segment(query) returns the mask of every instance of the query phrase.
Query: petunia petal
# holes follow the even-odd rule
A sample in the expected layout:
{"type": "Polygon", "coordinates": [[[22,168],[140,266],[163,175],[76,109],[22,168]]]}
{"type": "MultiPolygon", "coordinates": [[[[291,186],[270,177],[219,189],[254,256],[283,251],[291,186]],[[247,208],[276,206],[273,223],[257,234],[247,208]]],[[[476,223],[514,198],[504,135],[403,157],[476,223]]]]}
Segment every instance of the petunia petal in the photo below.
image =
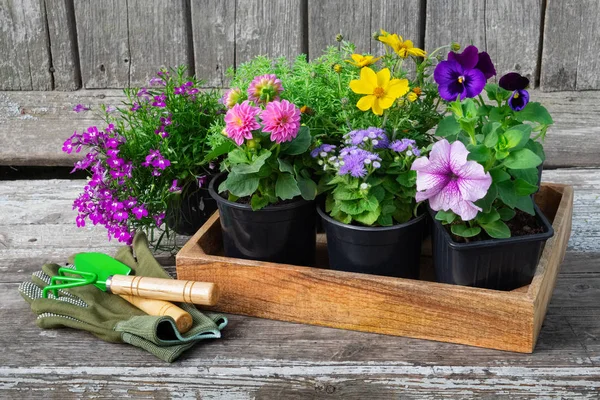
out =
{"type": "Polygon", "coordinates": [[[456,181],[449,180],[445,186],[436,195],[432,196],[429,200],[429,204],[433,210],[442,210],[446,211],[451,209],[457,205],[460,200],[460,193],[456,181]]]}
{"type": "Polygon", "coordinates": [[[361,97],[357,103],[357,107],[362,111],[366,111],[373,107],[373,103],[376,98],[374,95],[369,95],[361,97]]]}
{"type": "Polygon", "coordinates": [[[460,170],[463,165],[467,163],[467,159],[469,152],[463,143],[457,140],[450,145],[449,158],[449,166],[451,170],[455,175],[459,175],[460,170]]]}
{"type": "Polygon", "coordinates": [[[389,83],[386,90],[386,95],[395,98],[402,96],[409,91],[409,85],[407,79],[392,79],[389,83]]]}
{"type": "Polygon", "coordinates": [[[463,221],[468,221],[474,219],[479,211],[482,211],[482,209],[473,204],[471,201],[464,200],[460,200],[451,210],[460,216],[463,221]]]}
{"type": "Polygon", "coordinates": [[[480,52],[478,56],[478,60],[477,64],[475,68],[480,70],[485,76],[486,80],[497,74],[494,66],[488,53],[486,52],[480,52]]]}
{"type": "Polygon", "coordinates": [[[385,68],[383,69],[377,73],[377,86],[385,88],[388,84],[390,81],[390,72],[389,68],[385,68]]]}
{"type": "Polygon", "coordinates": [[[453,60],[457,62],[465,69],[471,69],[475,68],[478,62],[479,56],[478,57],[479,52],[476,46],[471,45],[466,47],[462,53],[448,52],[448,60],[453,60]]]}
{"type": "Polygon", "coordinates": [[[475,201],[485,197],[492,182],[491,174],[485,172],[483,166],[474,161],[468,161],[457,171],[458,179],[457,180],[461,196],[464,200],[475,201]]]}
{"type": "Polygon", "coordinates": [[[478,96],[483,90],[485,86],[486,82],[485,76],[480,70],[476,69],[471,69],[469,70],[465,70],[463,74],[465,79],[464,84],[466,91],[466,97],[472,98],[478,96]]]}

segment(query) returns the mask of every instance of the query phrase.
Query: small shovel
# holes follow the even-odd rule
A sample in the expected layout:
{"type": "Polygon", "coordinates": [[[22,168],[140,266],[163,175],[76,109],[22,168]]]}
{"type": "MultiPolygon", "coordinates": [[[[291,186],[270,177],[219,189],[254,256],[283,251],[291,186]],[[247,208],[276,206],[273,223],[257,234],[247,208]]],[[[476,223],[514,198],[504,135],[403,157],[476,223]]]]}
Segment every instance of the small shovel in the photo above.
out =
{"type": "MultiPolygon", "coordinates": [[[[218,287],[214,283],[178,280],[134,276],[130,275],[133,269],[104,253],[78,253],[74,259],[75,269],[69,268],[59,268],[58,275],[51,278],[51,283],[43,289],[43,296],[47,297],[50,290],[58,298],[58,290],[92,284],[101,290],[119,295],[149,314],[154,315],[170,315],[163,306],[170,304],[161,303],[145,304],[140,298],[208,305],[215,305],[219,296],[218,287]],[[80,277],[67,276],[64,274],[77,275],[80,277]]],[[[188,316],[190,315],[177,307],[173,306],[188,316]]],[[[189,321],[191,327],[191,316],[189,321]]]]}

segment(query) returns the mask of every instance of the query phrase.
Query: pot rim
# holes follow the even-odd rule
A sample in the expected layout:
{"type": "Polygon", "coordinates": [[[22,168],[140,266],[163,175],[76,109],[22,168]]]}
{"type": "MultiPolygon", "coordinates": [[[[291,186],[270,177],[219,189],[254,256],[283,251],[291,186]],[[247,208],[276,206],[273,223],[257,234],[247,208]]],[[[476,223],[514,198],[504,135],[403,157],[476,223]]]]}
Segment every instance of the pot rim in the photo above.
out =
{"type": "Polygon", "coordinates": [[[545,241],[551,238],[554,234],[554,230],[552,225],[536,204],[534,202],[534,209],[536,216],[540,219],[542,224],[546,227],[547,231],[545,232],[519,236],[513,236],[509,238],[501,239],[497,239],[493,238],[469,243],[461,243],[454,241],[452,237],[441,223],[441,222],[435,219],[435,215],[436,211],[432,210],[428,204],[427,208],[433,222],[435,224],[441,229],[444,238],[450,247],[457,250],[466,250],[474,248],[493,247],[502,244],[509,244],[517,242],[521,242],[545,241]]]}
{"type": "Polygon", "coordinates": [[[274,205],[270,204],[259,210],[253,211],[250,204],[242,204],[230,201],[221,196],[215,189],[215,183],[227,174],[227,172],[221,172],[217,174],[210,180],[208,189],[211,197],[219,203],[225,204],[229,207],[254,212],[273,212],[282,211],[299,207],[306,204],[309,204],[315,201],[310,201],[306,200],[301,197],[289,203],[281,205],[274,205]]]}
{"type": "Polygon", "coordinates": [[[336,220],[331,217],[323,210],[321,205],[319,203],[317,206],[317,211],[320,216],[329,223],[348,229],[358,231],[369,232],[373,232],[390,231],[400,229],[417,223],[425,219],[426,213],[424,212],[418,216],[404,223],[390,226],[363,226],[351,225],[340,222],[336,220]]]}

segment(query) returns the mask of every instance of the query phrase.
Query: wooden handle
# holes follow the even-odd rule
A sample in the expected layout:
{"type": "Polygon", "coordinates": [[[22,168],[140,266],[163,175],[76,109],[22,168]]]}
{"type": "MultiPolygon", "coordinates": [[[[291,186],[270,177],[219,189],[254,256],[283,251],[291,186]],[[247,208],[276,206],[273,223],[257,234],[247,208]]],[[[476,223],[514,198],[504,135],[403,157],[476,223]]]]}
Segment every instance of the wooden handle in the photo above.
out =
{"type": "Polygon", "coordinates": [[[197,304],[202,305],[215,305],[219,296],[218,288],[214,283],[190,281],[166,279],[123,275],[114,275],[106,280],[106,286],[109,291],[116,294],[122,294],[153,299],[197,304]]]}
{"type": "Polygon", "coordinates": [[[193,320],[190,314],[177,306],[167,301],[161,300],[144,298],[121,294],[120,296],[135,306],[149,315],[158,316],[170,316],[174,321],[180,333],[187,333],[193,324],[193,320]]]}

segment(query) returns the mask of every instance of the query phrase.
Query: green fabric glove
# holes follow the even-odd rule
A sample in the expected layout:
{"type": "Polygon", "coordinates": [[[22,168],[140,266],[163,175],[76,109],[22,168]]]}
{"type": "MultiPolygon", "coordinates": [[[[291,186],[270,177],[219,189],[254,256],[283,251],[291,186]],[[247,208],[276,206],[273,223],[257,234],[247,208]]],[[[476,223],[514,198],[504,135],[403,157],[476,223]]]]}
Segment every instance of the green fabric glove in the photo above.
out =
{"type": "MultiPolygon", "coordinates": [[[[199,340],[220,337],[220,331],[228,323],[224,316],[214,313],[202,313],[191,304],[178,304],[191,315],[193,320],[192,328],[183,335],[178,331],[172,318],[167,316],[158,317],[147,315],[123,299],[119,296],[104,292],[92,285],[60,290],[58,299],[50,292],[47,299],[42,297],[42,289],[50,283],[51,277],[57,275],[60,265],[48,264],[32,275],[32,282],[23,282],[19,287],[20,293],[30,304],[33,311],[38,315],[36,322],[42,329],[67,327],[87,331],[108,342],[125,342],[141,348],[168,362],[172,362],[199,340]]],[[[163,278],[171,278],[152,256],[145,234],[139,234],[134,238],[133,249],[127,246],[119,250],[115,258],[132,268],[136,275],[163,278]]]]}

